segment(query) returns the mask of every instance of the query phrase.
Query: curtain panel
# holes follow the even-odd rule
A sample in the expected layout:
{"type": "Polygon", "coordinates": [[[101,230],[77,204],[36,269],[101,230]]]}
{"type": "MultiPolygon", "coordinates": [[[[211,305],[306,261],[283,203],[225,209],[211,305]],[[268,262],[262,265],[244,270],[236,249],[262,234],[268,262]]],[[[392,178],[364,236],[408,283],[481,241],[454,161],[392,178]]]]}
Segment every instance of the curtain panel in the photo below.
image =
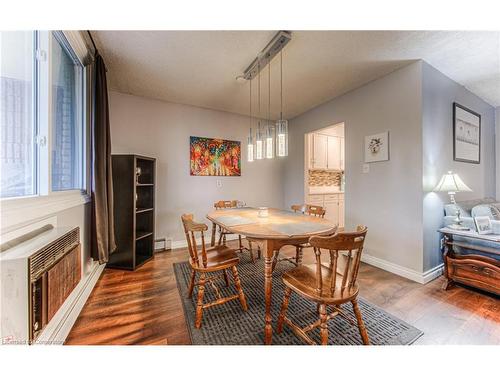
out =
{"type": "Polygon", "coordinates": [[[92,76],[94,80],[93,89],[93,104],[92,143],[91,147],[92,157],[91,185],[92,207],[91,241],[92,251],[92,257],[101,264],[109,261],[109,256],[116,248],[116,243],[114,231],[112,166],[108,95],[105,64],[103,59],[96,50],[92,76]]]}

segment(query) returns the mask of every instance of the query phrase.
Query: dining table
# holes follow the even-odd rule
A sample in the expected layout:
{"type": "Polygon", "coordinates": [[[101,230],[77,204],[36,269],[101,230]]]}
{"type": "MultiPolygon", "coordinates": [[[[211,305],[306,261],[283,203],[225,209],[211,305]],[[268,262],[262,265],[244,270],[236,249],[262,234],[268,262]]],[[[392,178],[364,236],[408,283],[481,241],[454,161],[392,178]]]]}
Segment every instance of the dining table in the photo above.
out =
{"type": "Polygon", "coordinates": [[[264,343],[272,344],[272,319],[271,312],[272,290],[273,257],[278,255],[281,248],[287,245],[299,245],[307,243],[311,236],[319,235],[323,236],[335,234],[337,225],[324,218],[307,215],[303,213],[271,208],[267,209],[248,207],[235,207],[211,212],[205,217],[212,222],[212,231],[214,235],[217,226],[228,232],[244,236],[248,239],[258,243],[264,257],[264,276],[265,312],[264,343]]]}

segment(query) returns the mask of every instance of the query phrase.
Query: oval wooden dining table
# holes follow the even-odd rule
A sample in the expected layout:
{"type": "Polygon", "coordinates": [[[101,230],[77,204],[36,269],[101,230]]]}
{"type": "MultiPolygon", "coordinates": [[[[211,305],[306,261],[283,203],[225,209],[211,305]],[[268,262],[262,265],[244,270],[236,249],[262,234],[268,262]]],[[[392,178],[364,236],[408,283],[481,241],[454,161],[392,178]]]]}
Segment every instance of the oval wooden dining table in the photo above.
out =
{"type": "Polygon", "coordinates": [[[213,223],[212,231],[215,235],[216,225],[231,233],[242,235],[259,243],[264,256],[265,322],[264,335],[266,344],[272,344],[272,319],[271,312],[272,290],[272,269],[273,255],[286,245],[297,245],[307,243],[310,237],[314,235],[329,235],[336,232],[337,226],[333,223],[323,218],[277,209],[268,209],[268,217],[259,217],[259,210],[255,208],[243,207],[245,208],[231,208],[214,211],[207,215],[207,219],[213,223]]]}

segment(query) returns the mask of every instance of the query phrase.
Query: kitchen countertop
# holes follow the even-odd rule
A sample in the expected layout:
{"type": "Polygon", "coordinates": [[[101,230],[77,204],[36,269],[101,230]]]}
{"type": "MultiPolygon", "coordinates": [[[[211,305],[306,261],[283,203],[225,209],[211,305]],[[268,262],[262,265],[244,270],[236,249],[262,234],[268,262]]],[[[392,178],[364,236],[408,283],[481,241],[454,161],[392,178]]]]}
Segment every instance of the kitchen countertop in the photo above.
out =
{"type": "Polygon", "coordinates": [[[309,189],[308,194],[311,195],[315,195],[336,194],[342,194],[345,192],[339,190],[339,187],[335,186],[336,187],[328,186],[310,186],[309,189]]]}

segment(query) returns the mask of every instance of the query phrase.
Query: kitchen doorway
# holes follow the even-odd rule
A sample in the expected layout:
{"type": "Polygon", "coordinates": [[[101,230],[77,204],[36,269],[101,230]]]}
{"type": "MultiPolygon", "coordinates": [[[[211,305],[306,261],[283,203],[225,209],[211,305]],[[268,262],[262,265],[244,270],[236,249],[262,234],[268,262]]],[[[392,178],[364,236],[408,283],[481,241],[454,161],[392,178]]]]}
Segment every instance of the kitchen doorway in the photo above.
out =
{"type": "Polygon", "coordinates": [[[345,225],[345,207],[344,203],[345,181],[345,128],[344,123],[339,123],[305,134],[305,182],[304,191],[305,195],[304,200],[307,204],[315,205],[324,207],[326,211],[325,218],[337,224],[339,229],[343,229],[345,225]]]}

